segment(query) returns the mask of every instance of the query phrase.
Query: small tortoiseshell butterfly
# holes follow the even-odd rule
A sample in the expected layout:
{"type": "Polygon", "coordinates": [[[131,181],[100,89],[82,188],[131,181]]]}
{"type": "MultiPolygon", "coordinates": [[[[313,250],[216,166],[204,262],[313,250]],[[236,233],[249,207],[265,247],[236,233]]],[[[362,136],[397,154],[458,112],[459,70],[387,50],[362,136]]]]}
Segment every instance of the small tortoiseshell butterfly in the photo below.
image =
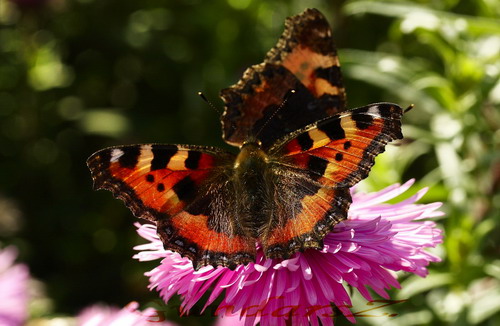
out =
{"type": "Polygon", "coordinates": [[[128,206],[136,216],[154,222],[165,249],[172,250],[192,260],[195,270],[206,265],[234,267],[254,261],[258,242],[266,257],[286,259],[296,252],[309,248],[322,249],[324,236],[333,230],[335,225],[346,218],[351,199],[349,188],[367,176],[376,157],[389,141],[402,138],[401,126],[402,110],[397,104],[380,103],[345,111],[345,91],[342,85],[339,63],[327,20],[317,9],[307,9],[302,14],[286,19],[286,28],[277,45],[268,52],[263,63],[248,68],[238,83],[220,92],[226,106],[222,117],[223,137],[226,142],[240,148],[237,155],[217,148],[203,146],[147,144],[107,148],[94,153],[87,161],[96,189],[108,189],[128,206]],[[291,90],[296,91],[286,102],[291,90]]]}

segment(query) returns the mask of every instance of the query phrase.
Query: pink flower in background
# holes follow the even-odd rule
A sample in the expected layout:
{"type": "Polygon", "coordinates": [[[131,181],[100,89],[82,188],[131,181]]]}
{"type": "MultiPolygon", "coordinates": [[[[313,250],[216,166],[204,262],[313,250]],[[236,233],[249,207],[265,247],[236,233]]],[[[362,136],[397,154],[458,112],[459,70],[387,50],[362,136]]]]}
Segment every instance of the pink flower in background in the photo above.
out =
{"type": "Polygon", "coordinates": [[[176,324],[165,322],[161,322],[156,311],[152,309],[147,309],[142,312],[138,310],[138,302],[132,302],[122,309],[100,305],[95,305],[85,309],[81,312],[77,318],[77,325],[80,326],[150,326],[154,325],[163,326],[172,326],[176,324]]]}
{"type": "Polygon", "coordinates": [[[349,218],[335,226],[334,230],[325,237],[323,251],[311,250],[296,254],[290,259],[282,261],[265,258],[260,250],[254,263],[237,267],[234,271],[221,267],[206,266],[195,272],[190,260],[170,251],[165,250],[157,235],[155,226],[150,224],[137,225],[139,235],[151,242],[134,248],[140,252],[133,257],[142,261],[162,259],[160,265],[146,274],[150,279],[150,289],[157,289],[166,303],[175,293],[182,297],[181,311],[186,314],[210,288],[211,293],[205,304],[204,310],[220,295],[224,299],[214,311],[217,316],[241,316],[246,325],[253,325],[259,321],[261,325],[285,325],[288,318],[293,325],[318,325],[318,319],[325,325],[333,325],[334,312],[331,307],[332,302],[351,322],[355,321],[350,309],[351,301],[345,284],[356,288],[368,301],[373,299],[367,288],[372,289],[383,298],[390,299],[386,291],[392,287],[401,288],[393,271],[407,271],[423,277],[428,273],[426,266],[431,262],[439,262],[439,258],[425,251],[429,247],[433,247],[442,242],[442,234],[433,221],[423,220],[444,215],[438,209],[442,203],[415,204],[428,190],[423,189],[413,196],[396,204],[384,204],[388,200],[393,199],[408,190],[413,183],[412,179],[402,185],[397,184],[377,192],[367,194],[353,192],[353,202],[349,211],[349,218]]]}
{"type": "Polygon", "coordinates": [[[17,250],[13,247],[8,247],[0,251],[0,325],[5,326],[12,326],[23,325],[27,317],[27,308],[29,296],[28,290],[29,272],[27,266],[23,264],[14,264],[17,254],[17,250]]]}

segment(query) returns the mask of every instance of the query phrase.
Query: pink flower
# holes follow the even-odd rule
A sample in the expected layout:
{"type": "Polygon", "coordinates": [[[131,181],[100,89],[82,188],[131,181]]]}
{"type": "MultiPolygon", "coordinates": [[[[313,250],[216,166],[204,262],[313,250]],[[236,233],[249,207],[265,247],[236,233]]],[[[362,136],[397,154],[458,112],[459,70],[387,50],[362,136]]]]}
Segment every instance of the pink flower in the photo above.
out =
{"type": "Polygon", "coordinates": [[[368,288],[372,289],[383,298],[390,299],[386,291],[392,287],[401,288],[393,271],[407,271],[423,277],[428,273],[426,266],[431,262],[439,262],[439,258],[425,251],[429,247],[433,247],[442,242],[442,234],[434,222],[426,219],[444,215],[438,209],[442,203],[415,204],[428,190],[423,189],[413,196],[396,204],[383,204],[388,200],[395,198],[409,189],[413,183],[412,179],[402,185],[396,184],[378,192],[366,194],[353,192],[353,202],[349,211],[349,218],[335,226],[334,230],[325,237],[323,251],[311,250],[296,254],[290,259],[282,261],[265,258],[260,250],[255,263],[237,267],[234,271],[222,267],[216,268],[206,266],[195,272],[189,259],[180,257],[177,253],[165,250],[157,235],[155,226],[150,224],[137,225],[139,234],[151,242],[134,248],[140,252],[133,257],[142,261],[162,259],[160,265],[146,274],[150,279],[150,289],[157,289],[166,303],[176,293],[182,297],[181,311],[186,314],[208,289],[213,289],[205,305],[204,310],[220,295],[224,298],[214,313],[220,316],[232,316],[236,314],[242,318],[246,325],[253,325],[258,321],[263,325],[285,325],[288,318],[293,325],[318,325],[318,319],[325,325],[333,325],[334,312],[331,307],[332,302],[350,321],[356,322],[349,309],[351,301],[345,285],[356,288],[366,300],[373,300],[368,288]]]}
{"type": "Polygon", "coordinates": [[[87,308],[82,311],[77,318],[77,325],[80,326],[150,326],[154,325],[163,326],[173,326],[174,324],[159,321],[159,316],[155,310],[151,309],[147,309],[142,312],[138,310],[138,302],[132,302],[122,309],[100,305],[95,305],[87,308]]]}
{"type": "Polygon", "coordinates": [[[28,290],[29,271],[26,265],[22,264],[14,264],[14,261],[17,256],[17,250],[13,247],[8,247],[0,251],[0,325],[5,326],[10,326],[23,325],[27,317],[27,306],[29,297],[28,290]]]}

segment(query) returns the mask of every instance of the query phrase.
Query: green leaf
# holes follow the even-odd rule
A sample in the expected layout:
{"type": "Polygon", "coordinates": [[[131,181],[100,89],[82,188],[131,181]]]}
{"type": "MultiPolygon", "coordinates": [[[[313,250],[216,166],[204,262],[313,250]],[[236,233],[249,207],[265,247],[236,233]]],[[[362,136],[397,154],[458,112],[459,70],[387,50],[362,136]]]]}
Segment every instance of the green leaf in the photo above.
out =
{"type": "Polygon", "coordinates": [[[423,292],[429,291],[429,290],[447,285],[453,284],[453,278],[451,274],[447,273],[441,273],[433,272],[424,278],[414,275],[410,276],[401,284],[402,290],[395,296],[399,299],[403,299],[411,297],[423,292]]]}

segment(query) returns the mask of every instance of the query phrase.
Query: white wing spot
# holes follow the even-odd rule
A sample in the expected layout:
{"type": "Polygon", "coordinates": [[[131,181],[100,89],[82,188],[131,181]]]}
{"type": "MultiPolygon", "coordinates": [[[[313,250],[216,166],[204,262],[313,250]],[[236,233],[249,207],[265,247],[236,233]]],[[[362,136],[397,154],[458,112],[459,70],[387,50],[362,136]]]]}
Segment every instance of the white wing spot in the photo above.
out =
{"type": "Polygon", "coordinates": [[[124,153],[122,150],[118,149],[114,148],[111,153],[111,157],[110,161],[113,162],[117,162],[119,159],[124,153]]]}
{"type": "Polygon", "coordinates": [[[371,106],[368,110],[368,113],[372,115],[378,115],[376,116],[380,115],[380,111],[378,105],[373,105],[375,106],[371,106]]]}
{"type": "Polygon", "coordinates": [[[319,37],[324,38],[328,36],[330,36],[329,30],[323,30],[317,29],[315,32],[317,33],[319,37]]]}

